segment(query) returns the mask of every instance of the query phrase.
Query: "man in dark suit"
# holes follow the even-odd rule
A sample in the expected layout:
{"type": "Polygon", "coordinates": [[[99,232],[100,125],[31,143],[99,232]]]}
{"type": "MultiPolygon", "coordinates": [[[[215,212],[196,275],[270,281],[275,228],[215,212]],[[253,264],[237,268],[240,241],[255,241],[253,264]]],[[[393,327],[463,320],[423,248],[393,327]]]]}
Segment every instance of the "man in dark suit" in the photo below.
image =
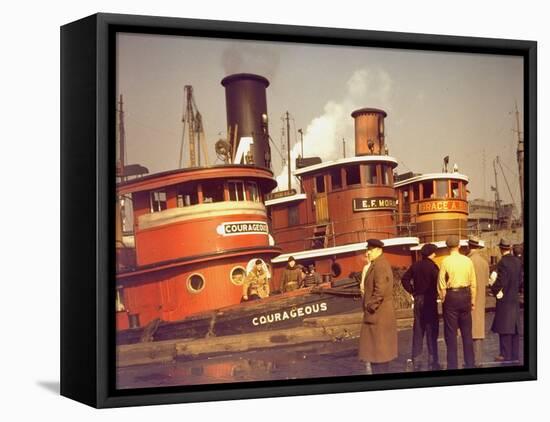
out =
{"type": "Polygon", "coordinates": [[[411,359],[415,370],[420,370],[420,365],[418,359],[422,352],[424,335],[426,337],[429,358],[429,366],[431,370],[440,370],[438,354],[437,341],[439,330],[439,326],[437,306],[437,286],[439,271],[438,267],[433,260],[435,257],[436,246],[428,243],[422,246],[421,250],[422,260],[415,262],[405,273],[402,277],[402,284],[405,290],[414,297],[414,312],[413,335],[411,359]]]}
{"type": "Polygon", "coordinates": [[[511,244],[502,238],[499,245],[502,257],[497,266],[497,275],[496,280],[491,287],[492,292],[496,297],[496,306],[494,320],[492,326],[492,331],[499,334],[500,346],[501,354],[495,357],[495,361],[499,362],[508,361],[519,361],[519,321],[520,309],[518,296],[522,281],[522,262],[511,254],[511,244]]]}
{"type": "Polygon", "coordinates": [[[372,373],[384,373],[389,371],[389,362],[397,357],[397,326],[393,303],[393,273],[390,265],[383,255],[383,242],[378,239],[368,239],[367,244],[367,254],[370,264],[363,279],[364,289],[363,305],[364,315],[360,334],[359,359],[364,362],[371,363],[372,373]]]}

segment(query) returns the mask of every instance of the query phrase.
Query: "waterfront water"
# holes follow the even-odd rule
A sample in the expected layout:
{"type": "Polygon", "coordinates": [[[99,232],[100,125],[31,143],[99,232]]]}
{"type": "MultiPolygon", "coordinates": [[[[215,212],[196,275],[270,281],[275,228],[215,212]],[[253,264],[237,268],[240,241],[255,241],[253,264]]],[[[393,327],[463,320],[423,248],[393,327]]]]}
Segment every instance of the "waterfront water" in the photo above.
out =
{"type": "MultiPolygon", "coordinates": [[[[367,373],[365,365],[357,360],[358,338],[333,343],[315,343],[306,345],[234,354],[192,361],[180,361],[168,364],[157,364],[120,368],[117,372],[117,385],[119,389],[204,384],[289,379],[360,375],[367,373]]],[[[407,360],[410,356],[412,332],[410,328],[399,331],[398,336],[399,357],[390,363],[391,372],[405,372],[407,368],[407,360]]],[[[487,336],[484,342],[483,367],[502,365],[494,363],[494,357],[499,354],[498,335],[489,331],[494,314],[488,313],[486,317],[487,336]]],[[[441,324],[438,342],[440,361],[445,368],[446,350],[443,338],[443,328],[441,324]]],[[[520,364],[523,364],[523,335],[520,335],[520,364]]],[[[459,340],[459,364],[463,362],[462,357],[461,343],[459,340]]],[[[427,354],[424,349],[423,362],[426,362],[427,354]]],[[[427,369],[425,364],[421,370],[427,369]]]]}

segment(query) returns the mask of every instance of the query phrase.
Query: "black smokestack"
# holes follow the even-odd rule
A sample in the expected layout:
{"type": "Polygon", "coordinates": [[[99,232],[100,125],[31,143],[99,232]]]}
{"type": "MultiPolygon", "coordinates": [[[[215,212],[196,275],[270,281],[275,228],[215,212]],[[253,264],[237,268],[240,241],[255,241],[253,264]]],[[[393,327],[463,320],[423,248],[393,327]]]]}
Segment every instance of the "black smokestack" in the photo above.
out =
{"type": "Polygon", "coordinates": [[[271,155],[269,143],[267,112],[266,89],[269,85],[269,81],[264,77],[253,74],[242,73],[231,75],[224,78],[220,83],[225,87],[226,95],[227,122],[229,129],[229,140],[233,148],[233,157],[238,148],[239,140],[243,137],[253,137],[253,143],[249,155],[243,159],[244,163],[267,168],[271,168],[271,155]]]}

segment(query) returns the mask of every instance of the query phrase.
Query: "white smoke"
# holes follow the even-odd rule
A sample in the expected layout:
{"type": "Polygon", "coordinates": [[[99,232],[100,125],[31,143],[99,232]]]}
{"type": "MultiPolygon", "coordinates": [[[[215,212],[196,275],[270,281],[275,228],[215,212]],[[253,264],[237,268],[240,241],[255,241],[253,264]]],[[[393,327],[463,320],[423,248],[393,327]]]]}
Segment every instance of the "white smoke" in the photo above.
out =
{"type": "Polygon", "coordinates": [[[280,57],[277,49],[268,45],[253,45],[241,42],[236,42],[235,44],[224,50],[222,57],[222,65],[227,75],[238,73],[254,73],[265,77],[270,81],[276,76],[280,61],[280,57]]]}
{"type": "MultiPolygon", "coordinates": [[[[387,111],[391,110],[392,79],[385,71],[379,68],[364,68],[355,71],[346,83],[345,96],[339,101],[328,101],[323,108],[323,114],[313,119],[308,125],[303,136],[305,157],[318,156],[325,162],[343,157],[343,148],[342,137],[346,142],[346,158],[355,155],[354,121],[350,114],[357,109],[367,107],[381,108],[387,111]]],[[[288,186],[288,166],[284,165],[277,177],[278,189],[285,190],[288,186]]],[[[300,141],[291,148],[291,158],[292,168],[294,171],[295,161],[301,151],[300,141]]],[[[292,177],[292,186],[296,187],[297,183],[296,179],[292,177]]]]}

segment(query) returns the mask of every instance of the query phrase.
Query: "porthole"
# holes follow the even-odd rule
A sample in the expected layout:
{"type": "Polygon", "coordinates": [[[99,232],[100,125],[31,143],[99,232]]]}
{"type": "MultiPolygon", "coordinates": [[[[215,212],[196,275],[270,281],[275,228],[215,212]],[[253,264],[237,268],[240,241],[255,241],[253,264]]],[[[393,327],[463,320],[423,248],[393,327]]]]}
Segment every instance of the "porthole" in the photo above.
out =
{"type": "Polygon", "coordinates": [[[237,266],[230,271],[230,279],[232,283],[238,286],[242,285],[246,276],[246,271],[243,267],[237,266]]]}
{"type": "Polygon", "coordinates": [[[187,281],[187,289],[192,293],[198,293],[203,290],[205,285],[205,281],[203,276],[197,273],[195,273],[190,276],[187,281]]]}

